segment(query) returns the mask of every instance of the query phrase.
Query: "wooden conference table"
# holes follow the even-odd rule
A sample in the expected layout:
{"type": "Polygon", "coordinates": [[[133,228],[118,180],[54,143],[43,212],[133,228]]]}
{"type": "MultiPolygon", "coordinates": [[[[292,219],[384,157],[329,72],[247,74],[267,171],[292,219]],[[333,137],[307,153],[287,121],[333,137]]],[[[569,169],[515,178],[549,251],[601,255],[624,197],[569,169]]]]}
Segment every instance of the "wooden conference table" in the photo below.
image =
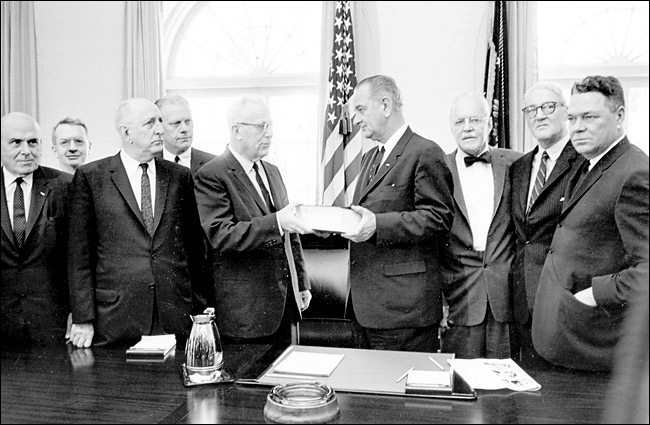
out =
{"type": "MultiPolygon", "coordinates": [[[[103,348],[73,349],[63,347],[3,350],[1,368],[1,423],[265,423],[263,410],[269,388],[236,384],[226,384],[186,387],[182,383],[178,368],[184,361],[184,352],[178,351],[161,363],[126,362],[124,350],[103,348]]],[[[609,374],[589,373],[542,366],[535,369],[521,366],[543,387],[537,392],[520,393],[509,391],[478,391],[478,399],[473,401],[411,398],[400,396],[337,393],[341,414],[338,423],[596,423],[600,421],[610,378],[609,374]]],[[[268,345],[223,345],[226,370],[236,378],[253,378],[263,371],[286,347],[268,345]]]]}

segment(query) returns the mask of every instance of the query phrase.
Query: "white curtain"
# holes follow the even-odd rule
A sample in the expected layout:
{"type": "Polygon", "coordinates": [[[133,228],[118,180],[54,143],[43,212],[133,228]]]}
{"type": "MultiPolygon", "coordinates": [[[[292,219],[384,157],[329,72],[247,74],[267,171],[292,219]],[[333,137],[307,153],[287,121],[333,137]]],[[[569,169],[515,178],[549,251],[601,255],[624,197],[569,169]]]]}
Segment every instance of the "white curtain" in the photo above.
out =
{"type": "Polygon", "coordinates": [[[2,36],[1,49],[2,70],[1,77],[1,106],[0,117],[10,112],[23,112],[38,120],[38,101],[36,55],[36,40],[34,20],[34,8],[33,1],[1,1],[2,36]]]}
{"type": "Polygon", "coordinates": [[[536,144],[526,126],[524,115],[521,110],[524,106],[524,93],[537,82],[538,76],[537,47],[537,1],[507,1],[510,55],[509,68],[510,83],[509,87],[510,95],[510,127],[511,149],[526,152],[532,149],[536,144]]]}
{"type": "Polygon", "coordinates": [[[161,29],[162,13],[162,5],[160,1],[126,1],[126,58],[127,98],[140,97],[154,101],[164,94],[162,63],[161,29]]]}

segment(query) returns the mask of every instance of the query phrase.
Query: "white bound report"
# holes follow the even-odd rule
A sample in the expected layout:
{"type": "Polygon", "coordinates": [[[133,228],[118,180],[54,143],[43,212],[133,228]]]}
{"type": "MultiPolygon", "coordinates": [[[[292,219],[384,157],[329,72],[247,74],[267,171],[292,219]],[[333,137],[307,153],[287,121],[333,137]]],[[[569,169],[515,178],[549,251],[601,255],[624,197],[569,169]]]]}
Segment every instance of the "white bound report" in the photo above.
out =
{"type": "Polygon", "coordinates": [[[282,360],[273,370],[273,373],[317,376],[330,376],[334,370],[343,359],[344,354],[330,354],[303,352],[292,351],[289,355],[282,360]]]}

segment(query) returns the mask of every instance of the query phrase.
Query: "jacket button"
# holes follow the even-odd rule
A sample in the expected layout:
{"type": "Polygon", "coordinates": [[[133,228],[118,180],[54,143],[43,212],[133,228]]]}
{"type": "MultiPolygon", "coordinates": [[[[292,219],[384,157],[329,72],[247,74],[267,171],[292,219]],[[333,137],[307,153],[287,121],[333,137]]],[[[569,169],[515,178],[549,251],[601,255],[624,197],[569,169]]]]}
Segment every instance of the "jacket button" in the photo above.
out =
{"type": "Polygon", "coordinates": [[[553,254],[554,250],[551,248],[550,250],[549,248],[548,254],[553,254]]]}
{"type": "Polygon", "coordinates": [[[525,245],[530,245],[531,243],[530,239],[529,241],[528,239],[526,242],[525,240],[525,245]]]}
{"type": "Polygon", "coordinates": [[[357,261],[356,263],[356,260],[353,260],[349,263],[353,266],[356,265],[357,261]]]}
{"type": "Polygon", "coordinates": [[[487,268],[488,266],[487,262],[486,264],[483,265],[483,268],[487,268]]]}
{"type": "Polygon", "coordinates": [[[149,287],[150,290],[154,290],[155,286],[154,284],[150,284],[149,287]]]}
{"type": "Polygon", "coordinates": [[[24,294],[20,294],[20,299],[26,299],[27,295],[26,297],[26,294],[22,293],[24,294]]]}
{"type": "Polygon", "coordinates": [[[152,254],[151,257],[152,260],[156,260],[157,258],[156,254],[152,254]]]}

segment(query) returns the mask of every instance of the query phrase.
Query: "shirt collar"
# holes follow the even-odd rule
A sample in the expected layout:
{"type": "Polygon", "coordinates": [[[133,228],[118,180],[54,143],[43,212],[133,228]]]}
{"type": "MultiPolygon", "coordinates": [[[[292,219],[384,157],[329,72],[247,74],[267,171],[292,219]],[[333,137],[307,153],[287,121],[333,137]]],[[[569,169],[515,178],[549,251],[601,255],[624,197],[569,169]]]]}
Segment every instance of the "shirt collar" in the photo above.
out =
{"type": "Polygon", "coordinates": [[[409,125],[405,123],[404,125],[399,128],[395,132],[387,141],[384,145],[384,151],[385,149],[383,160],[384,161],[389,155],[399,141],[406,131],[409,125]]]}
{"type": "MultiPolygon", "coordinates": [[[[549,157],[552,161],[556,162],[570,139],[570,135],[566,133],[566,135],[553,145],[546,150],[549,157]]],[[[541,159],[544,150],[539,145],[539,150],[535,155],[541,159]]]]}
{"type": "Polygon", "coordinates": [[[627,136],[624,134],[616,140],[602,153],[596,157],[589,160],[589,170],[591,170],[605,155],[624,139],[627,136]]]}
{"type": "MultiPolygon", "coordinates": [[[[15,181],[19,176],[15,175],[8,171],[6,167],[2,165],[2,171],[4,175],[4,185],[6,190],[12,183],[13,185],[15,181]]],[[[33,181],[33,173],[31,173],[27,175],[22,177],[24,182],[28,185],[31,186],[33,181]]]]}
{"type": "MultiPolygon", "coordinates": [[[[178,155],[181,159],[183,163],[185,163],[189,164],[191,160],[191,150],[192,148],[190,147],[180,155],[178,155]]],[[[163,159],[173,162],[175,162],[175,159],[176,155],[170,152],[170,151],[163,147],[163,159]]]]}
{"type": "Polygon", "coordinates": [[[240,164],[246,173],[250,173],[253,167],[254,162],[253,162],[236,152],[235,151],[229,144],[228,148],[235,158],[240,164]]]}
{"type": "MultiPolygon", "coordinates": [[[[126,170],[127,174],[132,175],[137,175],[141,163],[130,156],[123,150],[120,150],[120,157],[126,170]]],[[[147,164],[149,165],[148,170],[155,176],[155,162],[152,158],[147,164]]]]}
{"type": "MultiPolygon", "coordinates": [[[[469,154],[464,151],[459,147],[458,146],[457,153],[457,157],[459,161],[464,163],[464,158],[470,156],[474,156],[469,154]]],[[[481,155],[486,152],[489,152],[490,150],[489,144],[486,141],[484,149],[477,156],[477,157],[481,155]]]]}

